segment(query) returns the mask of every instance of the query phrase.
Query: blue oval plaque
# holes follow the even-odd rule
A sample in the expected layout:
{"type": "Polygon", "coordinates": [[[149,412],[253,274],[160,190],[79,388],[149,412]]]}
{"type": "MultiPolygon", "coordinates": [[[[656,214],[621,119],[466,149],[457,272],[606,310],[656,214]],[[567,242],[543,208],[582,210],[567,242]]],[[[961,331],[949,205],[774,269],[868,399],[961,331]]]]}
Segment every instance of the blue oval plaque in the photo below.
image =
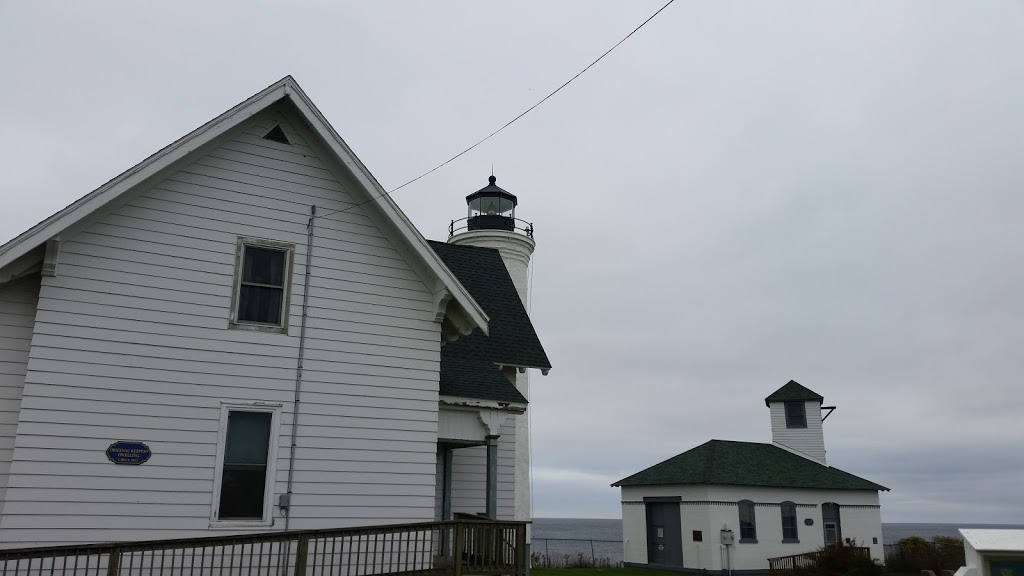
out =
{"type": "Polygon", "coordinates": [[[125,441],[118,441],[113,443],[107,448],[106,453],[107,458],[112,462],[118,464],[139,465],[149,460],[152,454],[150,448],[145,444],[141,442],[125,441]]]}

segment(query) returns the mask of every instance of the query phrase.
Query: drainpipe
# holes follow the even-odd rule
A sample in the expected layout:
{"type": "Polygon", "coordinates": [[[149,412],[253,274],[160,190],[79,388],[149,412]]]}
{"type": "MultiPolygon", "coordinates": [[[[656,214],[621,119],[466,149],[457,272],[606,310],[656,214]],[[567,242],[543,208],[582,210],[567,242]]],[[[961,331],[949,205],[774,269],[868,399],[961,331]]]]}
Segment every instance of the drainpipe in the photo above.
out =
{"type": "Polygon", "coordinates": [[[296,454],[298,421],[299,417],[305,341],[309,292],[314,229],[314,221],[316,213],[316,208],[313,204],[307,226],[306,260],[304,274],[302,307],[298,354],[294,388],[293,411],[290,440],[291,439],[288,468],[286,493],[279,498],[279,506],[284,512],[284,530],[288,531],[289,527],[295,458],[296,454]]]}

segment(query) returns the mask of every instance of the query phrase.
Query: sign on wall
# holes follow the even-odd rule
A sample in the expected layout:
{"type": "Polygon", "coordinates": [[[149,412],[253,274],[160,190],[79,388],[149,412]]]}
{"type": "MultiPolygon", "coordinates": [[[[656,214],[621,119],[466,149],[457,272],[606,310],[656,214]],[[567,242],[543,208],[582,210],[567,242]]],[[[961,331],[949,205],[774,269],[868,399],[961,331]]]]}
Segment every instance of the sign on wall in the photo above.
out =
{"type": "Polygon", "coordinates": [[[150,448],[145,444],[141,442],[131,441],[118,441],[113,443],[107,448],[106,453],[107,458],[112,462],[118,464],[139,465],[148,461],[152,454],[150,448]]]}

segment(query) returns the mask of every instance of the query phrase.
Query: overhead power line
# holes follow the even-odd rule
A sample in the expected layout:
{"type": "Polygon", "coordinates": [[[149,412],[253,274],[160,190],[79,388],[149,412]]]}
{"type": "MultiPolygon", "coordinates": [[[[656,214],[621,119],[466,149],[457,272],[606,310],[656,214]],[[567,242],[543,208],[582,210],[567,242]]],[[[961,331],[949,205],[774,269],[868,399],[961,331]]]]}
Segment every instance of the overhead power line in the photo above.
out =
{"type": "Polygon", "coordinates": [[[537,102],[492,132],[455,155],[423,173],[397,187],[364,201],[345,208],[325,213],[319,217],[324,217],[350,210],[376,200],[384,196],[389,196],[395,192],[429,175],[471,151],[498,134],[551,98],[570,84],[607,56],[651,21],[672,4],[676,0],[669,0],[630,32],[589,64],[537,102]]]}

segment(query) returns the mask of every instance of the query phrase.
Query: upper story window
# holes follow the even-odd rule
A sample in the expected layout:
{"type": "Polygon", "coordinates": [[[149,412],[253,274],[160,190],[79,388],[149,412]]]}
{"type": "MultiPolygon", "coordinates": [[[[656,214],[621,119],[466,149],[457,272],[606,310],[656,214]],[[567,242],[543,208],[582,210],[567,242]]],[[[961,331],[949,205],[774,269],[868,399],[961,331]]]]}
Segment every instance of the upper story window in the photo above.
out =
{"type": "Polygon", "coordinates": [[[291,273],[295,245],[268,240],[239,237],[237,250],[231,327],[276,332],[287,332],[291,273]]]}
{"type": "Polygon", "coordinates": [[[218,523],[230,523],[272,525],[272,499],[274,483],[279,407],[259,404],[225,404],[223,408],[215,485],[215,495],[212,519],[218,523]]]}
{"type": "Polygon", "coordinates": [[[807,428],[806,410],[805,402],[785,402],[786,428],[807,428]]]}
{"type": "Polygon", "coordinates": [[[782,523],[783,543],[798,543],[798,526],[796,506],[792,501],[781,502],[781,517],[782,523]]]}
{"type": "Polygon", "coordinates": [[[740,543],[756,543],[757,539],[754,503],[749,500],[743,500],[738,502],[740,534],[740,543]]]}

